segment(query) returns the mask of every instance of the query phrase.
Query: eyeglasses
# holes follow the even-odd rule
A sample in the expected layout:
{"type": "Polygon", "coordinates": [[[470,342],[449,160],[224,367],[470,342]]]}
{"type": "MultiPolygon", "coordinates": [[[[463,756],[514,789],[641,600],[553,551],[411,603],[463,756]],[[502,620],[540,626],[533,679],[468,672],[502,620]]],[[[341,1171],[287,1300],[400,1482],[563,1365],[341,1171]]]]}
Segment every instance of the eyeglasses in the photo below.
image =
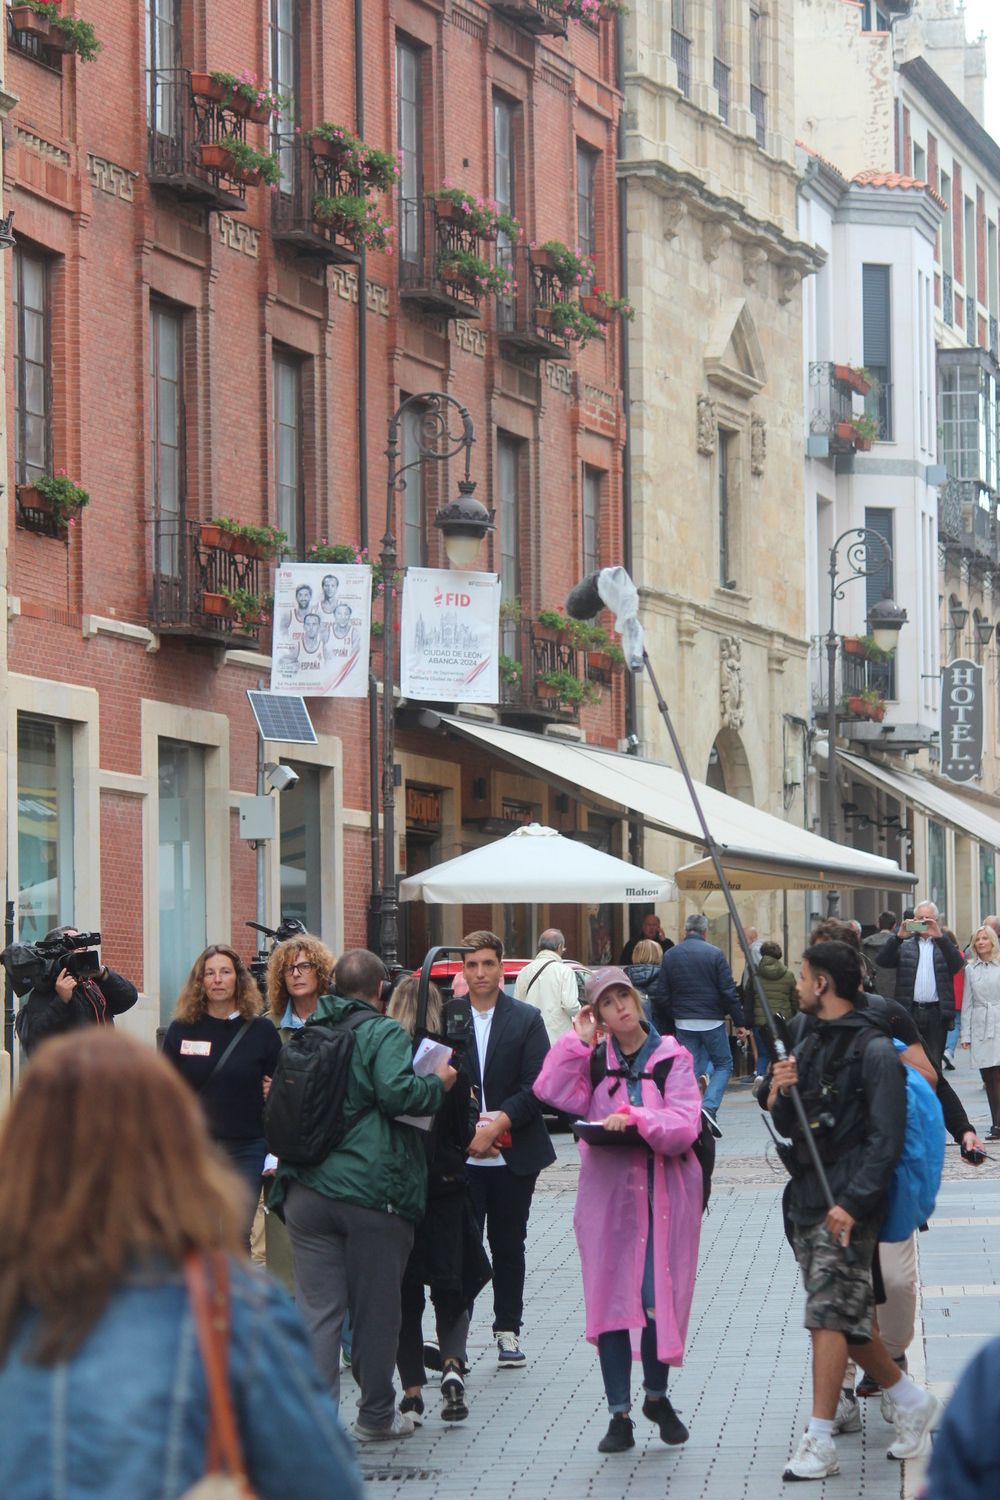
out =
{"type": "Polygon", "coordinates": [[[316,965],[312,962],[304,961],[287,966],[283,971],[285,976],[305,974],[315,969],[316,965]]]}

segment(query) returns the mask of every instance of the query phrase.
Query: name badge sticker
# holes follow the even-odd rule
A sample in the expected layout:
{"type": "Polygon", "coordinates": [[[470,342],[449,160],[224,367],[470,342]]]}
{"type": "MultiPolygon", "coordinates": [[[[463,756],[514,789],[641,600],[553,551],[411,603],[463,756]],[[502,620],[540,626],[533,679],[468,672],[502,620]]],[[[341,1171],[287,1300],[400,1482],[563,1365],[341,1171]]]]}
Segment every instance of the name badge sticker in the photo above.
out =
{"type": "Polygon", "coordinates": [[[182,1039],[180,1047],[180,1054],[184,1056],[197,1056],[206,1057],[211,1055],[212,1043],[207,1041],[188,1039],[182,1039]]]}

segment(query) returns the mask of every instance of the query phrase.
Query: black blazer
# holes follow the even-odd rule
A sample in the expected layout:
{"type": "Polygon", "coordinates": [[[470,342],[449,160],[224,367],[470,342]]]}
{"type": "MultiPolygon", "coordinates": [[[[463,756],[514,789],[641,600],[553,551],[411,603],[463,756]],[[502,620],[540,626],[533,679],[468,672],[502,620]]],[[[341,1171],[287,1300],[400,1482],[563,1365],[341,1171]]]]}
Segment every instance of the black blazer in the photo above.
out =
{"type": "MultiPolygon", "coordinates": [[[[512,1121],[512,1145],[501,1152],[507,1166],[517,1176],[533,1176],[555,1161],[555,1153],[542,1117],[541,1104],[531,1089],[549,1049],[549,1041],[539,1010],[533,1005],[518,1001],[501,991],[496,1005],[488,1043],[485,1073],[485,1096],[488,1110],[503,1110],[512,1121]]],[[[465,1013],[469,1029],[466,1065],[481,1102],[483,1096],[484,1080],[481,1074],[469,998],[450,1001],[449,1006],[465,1013]]]]}

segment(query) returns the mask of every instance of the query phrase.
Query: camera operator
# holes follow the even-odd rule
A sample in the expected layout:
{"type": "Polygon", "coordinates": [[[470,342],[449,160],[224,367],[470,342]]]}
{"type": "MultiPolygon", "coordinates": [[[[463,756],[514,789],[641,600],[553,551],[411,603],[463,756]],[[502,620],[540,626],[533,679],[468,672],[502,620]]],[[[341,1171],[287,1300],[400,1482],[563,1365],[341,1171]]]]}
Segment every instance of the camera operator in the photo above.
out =
{"type": "MultiPolygon", "coordinates": [[[[113,1024],[113,1017],[127,1011],[138,1001],[138,991],[132,983],[102,964],[94,973],[76,977],[66,965],[50,976],[36,979],[17,1015],[15,1029],[26,1055],[30,1055],[46,1038],[89,1025],[113,1024]]],[[[78,935],[78,928],[63,926],[49,931],[41,942],[45,945],[78,935]]]]}

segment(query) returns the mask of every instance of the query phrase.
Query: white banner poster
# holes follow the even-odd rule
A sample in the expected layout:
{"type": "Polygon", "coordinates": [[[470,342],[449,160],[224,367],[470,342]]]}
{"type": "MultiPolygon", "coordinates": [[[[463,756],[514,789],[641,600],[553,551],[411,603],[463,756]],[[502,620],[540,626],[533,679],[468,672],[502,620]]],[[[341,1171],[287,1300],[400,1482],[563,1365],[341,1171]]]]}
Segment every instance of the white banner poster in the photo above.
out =
{"type": "Polygon", "coordinates": [[[368,691],[372,579],[369,565],[283,563],[276,571],[274,599],[271,692],[310,696],[367,697],[368,691]]]}
{"type": "Polygon", "coordinates": [[[499,703],[498,669],[500,581],[496,574],[410,567],[404,577],[401,628],[401,692],[405,698],[450,702],[499,703]]]}

